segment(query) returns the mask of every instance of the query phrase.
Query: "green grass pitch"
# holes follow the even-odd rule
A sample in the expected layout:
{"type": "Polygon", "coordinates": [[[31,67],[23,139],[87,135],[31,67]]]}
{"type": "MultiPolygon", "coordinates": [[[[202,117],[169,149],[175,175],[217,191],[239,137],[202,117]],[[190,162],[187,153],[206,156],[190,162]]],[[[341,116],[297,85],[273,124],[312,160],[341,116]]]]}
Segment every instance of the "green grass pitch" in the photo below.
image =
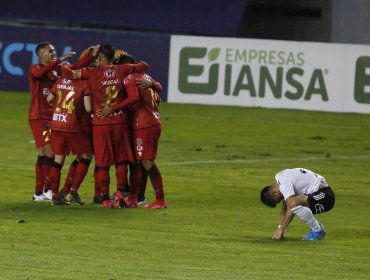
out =
{"type": "MultiPolygon", "coordinates": [[[[161,104],[163,127],[157,163],[163,175],[168,208],[164,210],[134,209],[105,209],[92,203],[93,191],[92,166],[79,192],[87,203],[83,206],[52,206],[48,203],[35,203],[31,199],[34,188],[34,166],[37,154],[27,121],[29,93],[0,92],[0,279],[306,279],[370,279],[370,120],[368,115],[197,105],[161,104]],[[317,216],[327,229],[326,239],[318,242],[304,242],[299,239],[309,230],[304,223],[296,218],[286,231],[284,241],[272,241],[271,237],[278,223],[280,208],[270,209],[259,202],[259,192],[262,187],[273,182],[275,173],[289,167],[306,167],[323,175],[336,193],[336,205],[332,211],[317,216]]],[[[149,184],[146,198],[151,201],[154,196],[149,184]]],[[[61,180],[73,158],[68,158],[61,180]]],[[[112,169],[111,191],[116,183],[112,169]]]]}

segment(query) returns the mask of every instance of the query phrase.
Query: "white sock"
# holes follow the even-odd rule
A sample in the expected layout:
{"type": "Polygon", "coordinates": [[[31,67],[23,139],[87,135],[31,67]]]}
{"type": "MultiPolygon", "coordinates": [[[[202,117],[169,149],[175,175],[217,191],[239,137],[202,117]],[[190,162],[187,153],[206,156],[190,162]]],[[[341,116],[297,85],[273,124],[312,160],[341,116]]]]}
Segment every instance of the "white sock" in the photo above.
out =
{"type": "Polygon", "coordinates": [[[302,206],[298,206],[293,208],[290,210],[304,222],[314,231],[318,232],[321,228],[318,222],[314,217],[313,213],[312,212],[308,207],[302,206]]]}

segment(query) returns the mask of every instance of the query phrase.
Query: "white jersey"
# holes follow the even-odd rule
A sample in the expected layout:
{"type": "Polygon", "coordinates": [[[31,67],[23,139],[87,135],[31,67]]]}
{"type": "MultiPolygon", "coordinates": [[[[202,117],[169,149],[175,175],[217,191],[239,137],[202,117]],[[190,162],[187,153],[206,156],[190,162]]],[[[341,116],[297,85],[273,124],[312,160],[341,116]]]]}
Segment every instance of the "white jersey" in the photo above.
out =
{"type": "Polygon", "coordinates": [[[327,186],[327,184],[324,177],[311,171],[307,169],[301,168],[295,168],[293,169],[286,169],[276,174],[275,179],[279,186],[280,191],[285,199],[289,197],[294,195],[305,194],[310,194],[316,192],[319,188],[321,184],[327,186]]]}

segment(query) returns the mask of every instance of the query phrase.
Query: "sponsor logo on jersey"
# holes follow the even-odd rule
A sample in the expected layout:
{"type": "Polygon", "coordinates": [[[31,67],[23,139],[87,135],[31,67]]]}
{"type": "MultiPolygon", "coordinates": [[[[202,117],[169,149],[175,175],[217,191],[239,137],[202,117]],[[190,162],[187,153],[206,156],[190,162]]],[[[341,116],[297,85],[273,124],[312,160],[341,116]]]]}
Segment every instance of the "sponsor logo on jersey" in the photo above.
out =
{"type": "Polygon", "coordinates": [[[73,85],[57,84],[57,89],[63,89],[65,90],[74,91],[74,87],[73,85]]]}
{"type": "Polygon", "coordinates": [[[115,80],[104,80],[102,81],[102,85],[105,85],[103,86],[108,85],[119,84],[119,80],[117,79],[113,79],[115,80]]]}
{"type": "Polygon", "coordinates": [[[53,116],[53,121],[55,121],[67,123],[67,114],[58,113],[54,113],[53,116]]]}

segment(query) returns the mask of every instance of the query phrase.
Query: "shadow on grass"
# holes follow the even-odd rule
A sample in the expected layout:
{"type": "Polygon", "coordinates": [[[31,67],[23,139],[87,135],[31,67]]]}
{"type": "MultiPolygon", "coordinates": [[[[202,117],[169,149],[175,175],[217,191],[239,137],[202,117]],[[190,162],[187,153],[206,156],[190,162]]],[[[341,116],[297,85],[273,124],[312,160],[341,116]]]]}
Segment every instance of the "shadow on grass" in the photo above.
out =
{"type": "Polygon", "coordinates": [[[266,236],[262,237],[254,236],[239,236],[241,237],[229,238],[213,238],[212,240],[216,242],[233,243],[247,243],[262,244],[266,244],[270,245],[275,244],[278,246],[280,245],[290,243],[288,244],[295,243],[299,244],[306,243],[316,243],[314,242],[303,242],[300,237],[294,237],[294,236],[282,239],[283,240],[274,240],[270,237],[266,236]]]}
{"type": "Polygon", "coordinates": [[[83,219],[85,221],[95,221],[98,219],[103,219],[107,216],[115,216],[119,217],[128,213],[127,209],[121,209],[117,208],[113,209],[104,209],[100,204],[89,204],[81,206],[76,204],[61,206],[57,205],[53,205],[49,202],[42,202],[38,203],[32,202],[27,202],[22,204],[6,202],[4,203],[0,203],[0,219],[17,222],[22,220],[24,221],[19,223],[27,223],[33,221],[43,221],[51,220],[64,221],[79,220],[83,219]]]}

